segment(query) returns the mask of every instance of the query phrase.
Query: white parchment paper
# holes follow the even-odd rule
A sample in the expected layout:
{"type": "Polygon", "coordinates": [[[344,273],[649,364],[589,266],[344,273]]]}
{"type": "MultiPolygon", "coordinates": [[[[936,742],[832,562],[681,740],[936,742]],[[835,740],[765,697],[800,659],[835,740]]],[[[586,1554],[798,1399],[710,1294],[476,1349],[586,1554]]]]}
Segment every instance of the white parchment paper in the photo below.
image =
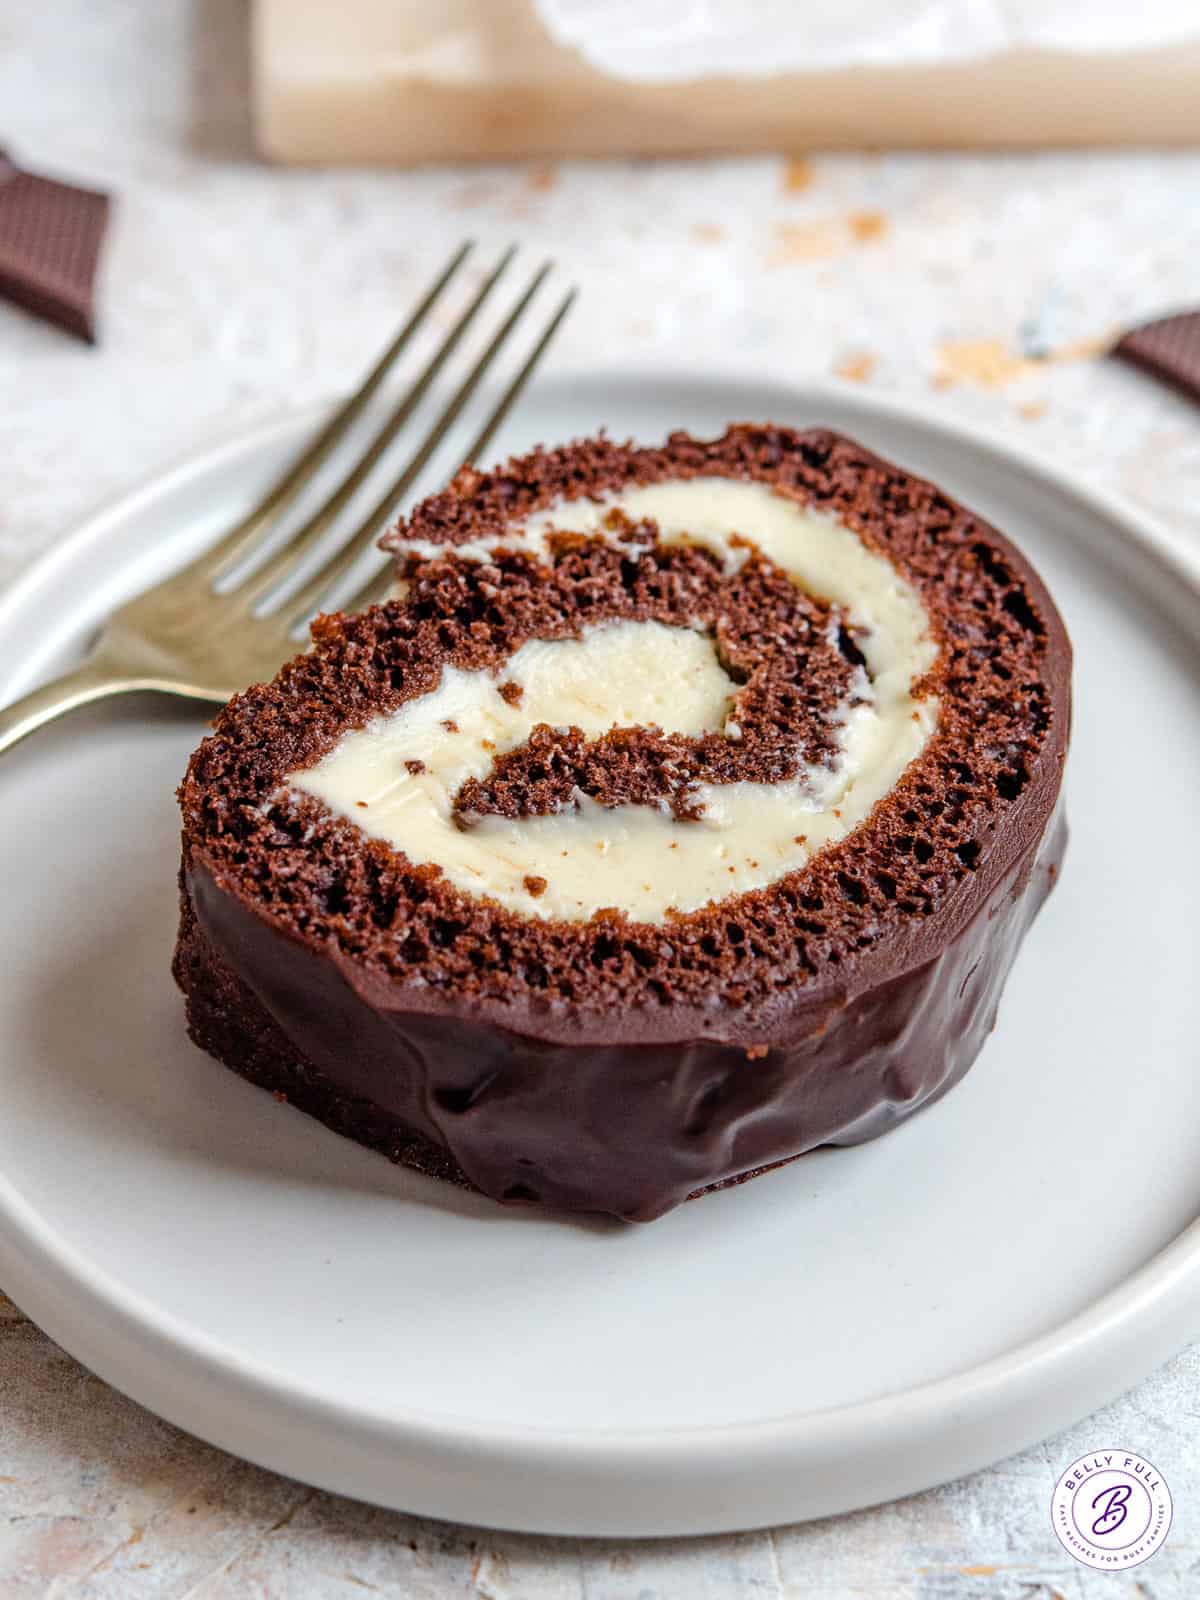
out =
{"type": "Polygon", "coordinates": [[[592,66],[610,76],[641,82],[677,82],[713,75],[761,76],[853,66],[900,66],[975,59],[1026,47],[1092,53],[1150,48],[1200,38],[1200,6],[1190,0],[1050,0],[824,0],[662,0],[534,0],[538,11],[555,42],[579,52],[592,66]]]}

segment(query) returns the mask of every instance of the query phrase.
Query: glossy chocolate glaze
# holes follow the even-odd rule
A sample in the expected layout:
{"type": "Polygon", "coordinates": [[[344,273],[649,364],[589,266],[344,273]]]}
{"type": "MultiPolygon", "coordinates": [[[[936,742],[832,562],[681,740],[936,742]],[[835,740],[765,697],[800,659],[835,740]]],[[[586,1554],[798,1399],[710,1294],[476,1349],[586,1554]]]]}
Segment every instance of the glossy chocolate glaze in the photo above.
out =
{"type": "Polygon", "coordinates": [[[196,1041],[263,1086],[274,1090],[339,1131],[434,1174],[464,1182],[497,1200],[606,1212],[630,1220],[650,1220],[700,1191],[752,1174],[823,1144],[853,1144],[877,1136],[945,1092],[971,1065],[994,1023],[998,1001],[1019,944],[1052,885],[1065,847],[1066,829],[1060,811],[1050,829],[1009,866],[949,942],[885,981],[860,988],[853,982],[812,994],[755,1033],[767,1046],[739,1043],[737,1018],[715,1013],[696,1036],[636,1044],[637,1019],[627,1019],[620,1041],[587,1044],[571,1038],[568,1019],[529,1019],[526,1032],[481,1016],[454,1015],[418,995],[375,991],[349,961],[316,954],[266,921],[198,864],[188,876],[177,974],[189,994],[189,1017],[196,1041]],[[231,1007],[240,1013],[231,1043],[222,1032],[231,1007]]]}
{"type": "Polygon", "coordinates": [[[649,452],[593,440],[524,458],[491,475],[468,474],[413,515],[436,545],[491,526],[562,493],[669,475],[746,475],[842,516],[889,553],[924,595],[944,643],[939,732],[865,823],[791,879],[662,925],[533,923],[463,894],[285,788],[286,773],[317,760],[345,729],[427,687],[447,659],[465,667],[496,666],[526,637],[569,634],[581,612],[681,623],[694,616],[696,582],[694,552],[627,563],[604,549],[568,550],[550,573],[511,560],[486,573],[505,603],[483,605],[480,572],[450,555],[422,566],[404,604],[317,623],[316,648],[232,702],[193,759],[181,790],[184,819],[183,915],[175,968],[196,1042],[243,1075],[388,1157],[501,1199],[648,1220],[697,1192],[745,1177],[824,1144],[874,1138],[949,1088],[979,1054],[1019,944],[1055,877],[1066,839],[1058,802],[1070,722],[1070,644],[1040,578],[1006,539],[940,492],[835,435],[742,426],[709,443],[678,436],[649,452]]]}

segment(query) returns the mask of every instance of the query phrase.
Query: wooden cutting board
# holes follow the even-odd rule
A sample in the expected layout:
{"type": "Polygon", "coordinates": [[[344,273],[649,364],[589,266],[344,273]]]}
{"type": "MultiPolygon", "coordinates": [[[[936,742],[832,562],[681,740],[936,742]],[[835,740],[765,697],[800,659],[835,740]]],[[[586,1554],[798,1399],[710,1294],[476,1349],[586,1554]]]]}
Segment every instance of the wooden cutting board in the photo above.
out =
{"type": "Polygon", "coordinates": [[[711,78],[686,84],[648,85],[609,78],[548,37],[528,0],[255,0],[253,18],[254,95],[259,144],[265,156],[284,162],[373,164],[547,156],[646,154],[888,145],[985,147],[1200,143],[1200,44],[1121,56],[1023,52],[966,64],[782,74],[773,78],[711,78]]]}

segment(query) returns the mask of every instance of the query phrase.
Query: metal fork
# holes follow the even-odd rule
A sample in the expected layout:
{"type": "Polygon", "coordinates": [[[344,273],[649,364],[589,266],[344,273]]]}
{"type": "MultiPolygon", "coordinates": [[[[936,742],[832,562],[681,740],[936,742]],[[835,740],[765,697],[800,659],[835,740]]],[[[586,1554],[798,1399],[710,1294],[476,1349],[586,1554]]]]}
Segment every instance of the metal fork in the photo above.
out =
{"type": "MultiPolygon", "coordinates": [[[[470,371],[388,489],[333,553],[296,588],[290,581],[307,554],[329,530],[388,449],[441,372],[513,260],[515,246],[502,256],[415,380],[391,409],[362,455],[324,502],[280,548],[266,555],[273,526],[311,480],[370,401],[422,325],[472,249],[469,241],[455,253],[353,395],[343,402],[303,452],[251,510],[211,548],[174,575],[126,603],[107,620],[93,648],[78,667],[0,710],[0,754],[63,713],[97,700],[134,691],[150,691],[221,703],[246,684],[270,678],[300,648],[299,631],[336,589],[417,480],[442,440],[456,423],[552,268],[548,261],[533,276],[470,371]]],[[[468,464],[481,456],[533,373],[576,296],[573,288],[562,298],[521,366],[484,420],[462,460],[468,464]]],[[[384,597],[391,580],[386,569],[361,587],[343,606],[354,610],[384,597]]]]}

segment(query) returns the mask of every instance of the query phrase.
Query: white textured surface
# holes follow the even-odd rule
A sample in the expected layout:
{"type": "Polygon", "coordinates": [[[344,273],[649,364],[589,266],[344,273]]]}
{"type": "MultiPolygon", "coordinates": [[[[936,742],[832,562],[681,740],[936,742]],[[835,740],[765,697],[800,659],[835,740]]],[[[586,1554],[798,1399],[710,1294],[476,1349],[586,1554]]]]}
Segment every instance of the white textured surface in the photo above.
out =
{"type": "MultiPolygon", "coordinates": [[[[241,6],[173,0],[64,0],[39,8],[0,2],[0,92],[6,142],[35,161],[112,185],[121,196],[104,283],[105,344],[95,353],[0,307],[0,574],[13,574],[90,507],[208,438],[333,391],[358,369],[429,269],[464,232],[553,249],[585,291],[556,351],[559,362],[592,365],[704,358],[715,348],[764,373],[843,374],[915,395],[1006,431],[1142,501],[1187,539],[1200,539],[1200,411],[1089,354],[1118,325],[1200,298],[1200,157],[886,158],[435,173],[330,175],[273,172],[250,163],[240,91],[241,6]]],[[[764,1535],[637,1547],[476,1534],[353,1506],[235,1462],[158,1422],[87,1375],[0,1301],[0,1595],[160,1597],[481,1596],[489,1600],[712,1600],[729,1596],[904,1600],[1190,1600],[1200,1589],[1200,1360],[1193,1350],[1117,1405],[1047,1445],[961,1483],[874,1512],[764,1535]],[[1168,1547],[1139,1572],[1118,1578],[1077,1569],[1051,1535],[1047,1509],[1054,1476],[1075,1455],[1114,1442],[1145,1452],[1169,1478],[1177,1512],[1168,1547]]]]}

